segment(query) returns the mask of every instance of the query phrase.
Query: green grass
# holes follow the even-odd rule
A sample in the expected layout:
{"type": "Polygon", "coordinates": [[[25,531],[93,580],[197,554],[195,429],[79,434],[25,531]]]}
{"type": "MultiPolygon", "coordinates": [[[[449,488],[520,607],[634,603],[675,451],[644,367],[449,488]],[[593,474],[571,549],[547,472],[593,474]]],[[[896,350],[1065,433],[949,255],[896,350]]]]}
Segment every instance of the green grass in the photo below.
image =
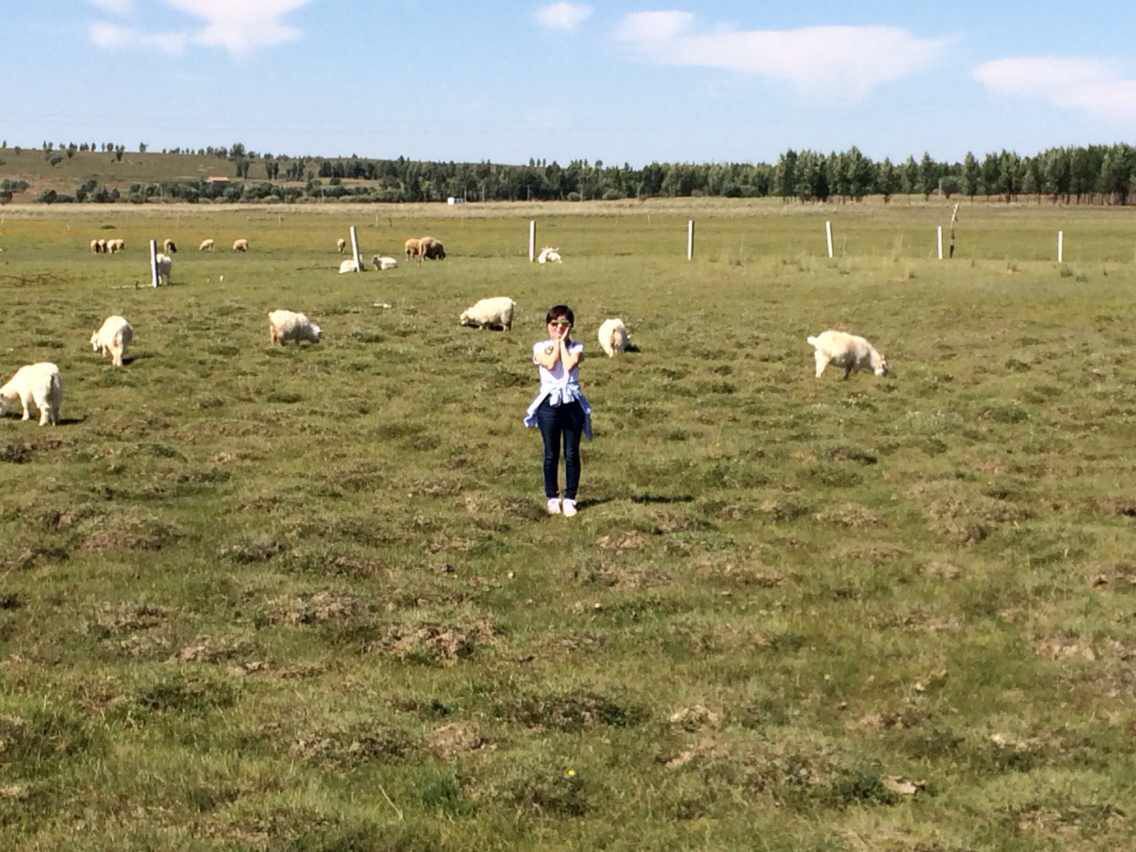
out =
{"type": "Polygon", "coordinates": [[[666,206],[541,218],[541,243],[560,244],[566,262],[546,269],[524,262],[527,210],[483,208],[461,217],[414,210],[6,210],[0,228],[4,377],[21,364],[52,359],[64,374],[63,424],[53,429],[0,419],[0,847],[25,849],[493,849],[497,848],[1112,849],[1127,847],[1132,830],[1136,557],[1133,444],[1136,374],[1129,353],[1133,223],[1108,211],[969,209],[959,260],[931,261],[937,207],[805,212],[795,207],[691,208],[700,221],[697,262],[682,262],[687,210],[666,206]],[[581,378],[595,410],[596,441],[585,446],[580,515],[571,520],[543,516],[538,435],[519,423],[537,382],[528,354],[552,302],[572,303],[589,354],[581,378]],[[835,325],[868,335],[895,367],[894,379],[814,377],[807,335],[835,325]],[[368,255],[429,231],[447,243],[448,260],[382,273],[338,276],[334,240],[355,220],[368,255]],[[307,312],[325,331],[320,346],[269,348],[266,312],[281,306],[307,312]],[[510,335],[459,328],[457,315],[475,299],[509,294],[520,308],[510,335]],[[89,352],[89,335],[111,312],[128,316],[137,334],[124,369],[89,352]],[[147,237],[179,241],[171,288],[143,288],[147,237]],[[623,317],[641,351],[602,358],[594,331],[605,316],[623,317]],[[850,236],[842,257],[822,258],[824,217],[850,236]],[[86,242],[108,234],[128,240],[123,256],[93,257],[86,242]],[[1067,267],[1045,260],[1055,228],[1065,227],[1067,267]],[[208,235],[223,249],[210,257],[186,250],[208,235]],[[240,235],[253,243],[247,257],[222,250],[240,235]]]}

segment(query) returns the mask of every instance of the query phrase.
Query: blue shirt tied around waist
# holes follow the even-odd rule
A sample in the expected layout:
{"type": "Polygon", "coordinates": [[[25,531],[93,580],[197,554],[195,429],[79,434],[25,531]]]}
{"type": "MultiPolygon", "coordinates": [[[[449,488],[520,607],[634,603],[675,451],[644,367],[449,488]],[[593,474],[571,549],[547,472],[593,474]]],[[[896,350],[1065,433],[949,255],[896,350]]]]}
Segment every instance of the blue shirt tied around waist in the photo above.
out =
{"type": "MultiPolygon", "coordinates": [[[[556,363],[550,371],[540,364],[538,357],[542,351],[551,353],[557,341],[547,340],[533,344],[533,363],[538,366],[541,384],[539,392],[529,406],[523,421],[525,426],[531,428],[537,426],[536,411],[546,399],[553,408],[572,402],[578,402],[585,416],[585,420],[583,434],[588,440],[592,440],[591,408],[581,389],[578,376],[578,368],[575,367],[566,374],[562,364],[556,363]]],[[[582,342],[574,341],[569,344],[569,351],[582,354],[584,347],[582,342]]]]}

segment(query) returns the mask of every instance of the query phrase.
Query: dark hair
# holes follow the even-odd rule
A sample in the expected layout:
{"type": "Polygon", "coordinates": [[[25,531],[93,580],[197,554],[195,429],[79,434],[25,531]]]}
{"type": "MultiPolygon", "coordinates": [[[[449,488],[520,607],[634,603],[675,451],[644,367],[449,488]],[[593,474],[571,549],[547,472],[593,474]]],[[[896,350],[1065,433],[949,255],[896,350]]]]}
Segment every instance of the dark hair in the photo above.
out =
{"type": "Polygon", "coordinates": [[[550,308],[546,315],[546,324],[557,318],[564,317],[574,326],[574,314],[572,310],[569,306],[562,304],[558,304],[550,308]]]}

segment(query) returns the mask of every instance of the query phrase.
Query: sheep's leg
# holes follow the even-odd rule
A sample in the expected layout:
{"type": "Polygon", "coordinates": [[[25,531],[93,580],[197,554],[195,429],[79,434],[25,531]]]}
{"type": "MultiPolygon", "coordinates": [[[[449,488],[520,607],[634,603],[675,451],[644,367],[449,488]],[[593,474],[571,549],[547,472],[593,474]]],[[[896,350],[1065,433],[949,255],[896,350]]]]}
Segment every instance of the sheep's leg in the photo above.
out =
{"type": "Polygon", "coordinates": [[[850,364],[845,367],[845,372],[843,378],[845,380],[847,380],[853,370],[854,365],[850,364]]]}
{"type": "Polygon", "coordinates": [[[30,415],[28,405],[29,401],[29,397],[23,393],[19,396],[22,408],[22,421],[26,421],[30,419],[30,415]]]}
{"type": "Polygon", "coordinates": [[[111,350],[113,366],[118,367],[124,366],[122,358],[123,354],[121,348],[115,348],[111,350]]]}
{"type": "Polygon", "coordinates": [[[815,351],[816,378],[820,379],[829,362],[829,360],[824,354],[819,351],[815,351]]]}

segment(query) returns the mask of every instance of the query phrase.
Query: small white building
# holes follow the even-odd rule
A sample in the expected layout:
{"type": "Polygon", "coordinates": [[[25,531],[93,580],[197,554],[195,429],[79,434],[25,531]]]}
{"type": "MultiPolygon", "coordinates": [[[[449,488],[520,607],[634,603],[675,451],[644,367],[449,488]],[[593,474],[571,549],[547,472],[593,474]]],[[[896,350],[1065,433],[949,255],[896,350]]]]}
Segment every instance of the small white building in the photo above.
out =
{"type": "Polygon", "coordinates": [[[449,196],[447,199],[447,204],[452,206],[465,203],[465,199],[463,197],[449,196]]]}

